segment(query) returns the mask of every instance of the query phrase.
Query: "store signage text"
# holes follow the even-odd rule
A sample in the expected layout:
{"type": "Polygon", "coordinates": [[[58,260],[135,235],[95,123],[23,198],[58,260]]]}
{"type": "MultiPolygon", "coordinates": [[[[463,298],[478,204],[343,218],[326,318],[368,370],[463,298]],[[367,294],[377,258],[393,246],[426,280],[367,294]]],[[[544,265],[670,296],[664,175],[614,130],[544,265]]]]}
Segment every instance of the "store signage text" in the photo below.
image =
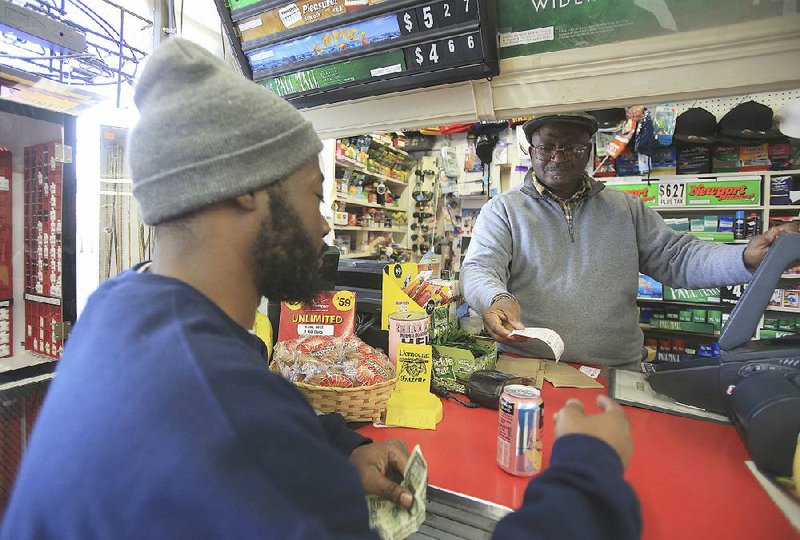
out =
{"type": "Polygon", "coordinates": [[[569,7],[571,5],[579,5],[592,3],[596,0],[532,0],[532,3],[537,13],[541,10],[552,9],[561,9],[569,7]]]}
{"type": "Polygon", "coordinates": [[[756,198],[754,193],[749,193],[747,185],[730,186],[724,187],[707,186],[703,184],[691,185],[690,196],[713,196],[720,200],[743,200],[752,201],[756,198]]]}
{"type": "Polygon", "coordinates": [[[336,47],[340,49],[345,49],[349,43],[357,43],[361,45],[368,45],[369,43],[366,38],[366,32],[360,31],[356,28],[352,27],[333,30],[324,34],[320,41],[314,43],[313,48],[313,52],[317,55],[325,53],[328,48],[336,47]]]}

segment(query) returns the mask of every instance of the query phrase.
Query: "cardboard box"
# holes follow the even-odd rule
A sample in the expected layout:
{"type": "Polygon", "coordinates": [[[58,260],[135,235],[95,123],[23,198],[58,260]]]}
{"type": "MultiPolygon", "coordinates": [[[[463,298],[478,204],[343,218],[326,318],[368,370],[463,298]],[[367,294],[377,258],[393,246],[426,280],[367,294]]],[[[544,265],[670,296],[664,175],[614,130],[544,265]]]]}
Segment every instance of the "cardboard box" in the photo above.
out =
{"type": "Polygon", "coordinates": [[[771,339],[790,336],[794,334],[793,332],[789,332],[785,331],[770,329],[762,329],[759,333],[760,335],[760,339],[771,339]]]}
{"type": "Polygon", "coordinates": [[[796,329],[794,320],[790,319],[778,319],[778,325],[777,329],[781,331],[793,333],[796,329]]]}
{"type": "Polygon", "coordinates": [[[708,310],[706,319],[708,323],[713,324],[715,331],[720,331],[722,324],[722,312],[718,310],[708,310]]]}
{"type": "Polygon", "coordinates": [[[778,328],[779,321],[778,319],[770,318],[765,318],[763,324],[763,328],[766,329],[770,329],[774,330],[778,328]]]}
{"type": "Polygon", "coordinates": [[[651,319],[651,328],[657,329],[674,330],[700,333],[710,335],[714,335],[714,329],[713,325],[708,323],[688,322],[684,322],[675,320],[657,319],[651,319]]]}
{"type": "Polygon", "coordinates": [[[494,369],[497,361],[497,352],[496,343],[490,338],[475,337],[479,342],[492,348],[492,352],[476,358],[471,351],[462,348],[439,345],[433,345],[434,356],[433,361],[433,384],[441,388],[463,394],[465,390],[465,385],[471,374],[475,371],[485,369],[494,369]]]}
{"type": "Polygon", "coordinates": [[[705,309],[692,309],[692,322],[701,323],[705,323],[706,319],[707,313],[705,309]]]}

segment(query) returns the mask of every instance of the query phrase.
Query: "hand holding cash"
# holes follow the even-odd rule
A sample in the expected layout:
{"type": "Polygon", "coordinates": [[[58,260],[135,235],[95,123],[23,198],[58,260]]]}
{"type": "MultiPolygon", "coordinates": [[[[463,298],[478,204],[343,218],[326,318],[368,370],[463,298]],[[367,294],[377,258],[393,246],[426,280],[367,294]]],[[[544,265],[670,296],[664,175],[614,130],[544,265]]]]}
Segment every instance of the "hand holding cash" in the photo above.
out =
{"type": "Polygon", "coordinates": [[[426,496],[428,481],[427,466],[418,444],[413,450],[406,463],[401,486],[413,493],[413,504],[410,511],[403,510],[393,503],[373,495],[367,495],[367,501],[371,528],[377,531],[383,540],[397,540],[405,538],[417,531],[425,519],[426,505],[426,496]]]}

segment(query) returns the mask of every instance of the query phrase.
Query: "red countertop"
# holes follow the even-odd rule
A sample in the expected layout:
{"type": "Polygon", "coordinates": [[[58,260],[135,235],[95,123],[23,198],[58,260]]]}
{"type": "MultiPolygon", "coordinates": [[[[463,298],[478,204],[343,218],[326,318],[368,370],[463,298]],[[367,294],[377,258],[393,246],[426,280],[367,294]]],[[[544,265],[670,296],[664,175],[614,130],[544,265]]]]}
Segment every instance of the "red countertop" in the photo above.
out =
{"type": "MultiPolygon", "coordinates": [[[[645,539],[800,538],[797,532],[760,486],[743,462],[750,458],[733,426],[692,419],[626,406],[625,411],[631,423],[635,452],[625,475],[640,498],[645,539]]],[[[443,400],[444,418],[435,431],[365,426],[359,432],[376,440],[396,438],[405,442],[410,449],[419,444],[428,463],[430,484],[514,508],[521,506],[528,479],[505,474],[495,463],[498,412],[483,408],[469,409],[449,400],[443,400]]],[[[554,388],[546,381],[542,393],[545,404],[544,463],[548,464],[553,440],[552,415],[571,397],[582,399],[588,413],[598,412],[595,397],[606,390],[594,389],[554,388]]]]}

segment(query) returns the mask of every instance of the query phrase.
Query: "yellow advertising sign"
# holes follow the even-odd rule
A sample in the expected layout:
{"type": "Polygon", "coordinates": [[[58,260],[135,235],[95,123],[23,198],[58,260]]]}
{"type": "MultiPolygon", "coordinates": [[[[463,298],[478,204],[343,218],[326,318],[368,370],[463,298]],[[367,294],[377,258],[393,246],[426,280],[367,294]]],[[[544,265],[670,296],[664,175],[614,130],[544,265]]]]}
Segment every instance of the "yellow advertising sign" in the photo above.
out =
{"type": "Polygon", "coordinates": [[[397,364],[398,382],[387,403],[386,416],[386,425],[416,428],[421,429],[434,429],[441,420],[443,415],[441,400],[430,392],[432,365],[432,349],[430,345],[423,345],[399,343],[397,353],[397,364]]]}
{"type": "Polygon", "coordinates": [[[418,275],[418,265],[414,263],[399,263],[387,265],[384,269],[382,284],[382,314],[381,327],[384,331],[389,329],[389,316],[394,313],[403,311],[427,313],[426,309],[418,304],[403,291],[418,275]]]}

